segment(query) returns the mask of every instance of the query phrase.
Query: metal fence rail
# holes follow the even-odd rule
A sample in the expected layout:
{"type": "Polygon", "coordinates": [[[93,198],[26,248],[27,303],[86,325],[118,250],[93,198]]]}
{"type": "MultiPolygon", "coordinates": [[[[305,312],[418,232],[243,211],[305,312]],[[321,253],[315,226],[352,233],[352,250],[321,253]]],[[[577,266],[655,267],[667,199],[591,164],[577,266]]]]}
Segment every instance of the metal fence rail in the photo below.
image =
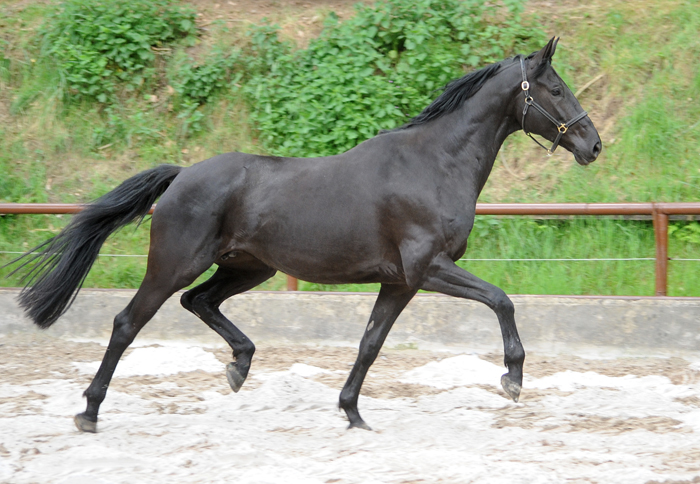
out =
{"type": "MultiPolygon", "coordinates": [[[[655,296],[663,296],[667,295],[668,267],[668,223],[670,215],[700,215],[700,203],[694,202],[680,203],[565,203],[529,204],[489,204],[477,203],[476,208],[476,215],[548,216],[611,216],[648,215],[652,217],[655,234],[655,244],[656,250],[655,259],[655,296]]],[[[78,204],[22,204],[0,203],[0,214],[71,214],[79,212],[85,206],[78,204]]],[[[298,290],[298,280],[288,275],[287,284],[288,290],[298,290]]],[[[635,258],[635,260],[646,260],[646,258],[635,258]]]]}

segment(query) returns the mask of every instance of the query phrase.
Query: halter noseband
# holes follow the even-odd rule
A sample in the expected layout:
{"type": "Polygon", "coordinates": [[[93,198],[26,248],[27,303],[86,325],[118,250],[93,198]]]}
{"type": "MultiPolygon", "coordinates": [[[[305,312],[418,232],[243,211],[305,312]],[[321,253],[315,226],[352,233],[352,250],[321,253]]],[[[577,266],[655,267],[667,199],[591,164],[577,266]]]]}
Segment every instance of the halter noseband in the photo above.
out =
{"type": "Polygon", "coordinates": [[[562,137],[572,125],[587,116],[587,112],[583,111],[566,123],[560,123],[539,104],[532,97],[529,93],[530,86],[527,80],[525,66],[523,57],[520,57],[520,63],[523,81],[521,87],[525,96],[525,102],[522,119],[522,128],[524,132],[540,146],[547,151],[548,155],[552,155],[558,146],[562,137]],[[556,126],[558,130],[558,134],[551,148],[547,148],[534,138],[525,128],[525,121],[526,115],[530,106],[533,106],[556,126]]]}

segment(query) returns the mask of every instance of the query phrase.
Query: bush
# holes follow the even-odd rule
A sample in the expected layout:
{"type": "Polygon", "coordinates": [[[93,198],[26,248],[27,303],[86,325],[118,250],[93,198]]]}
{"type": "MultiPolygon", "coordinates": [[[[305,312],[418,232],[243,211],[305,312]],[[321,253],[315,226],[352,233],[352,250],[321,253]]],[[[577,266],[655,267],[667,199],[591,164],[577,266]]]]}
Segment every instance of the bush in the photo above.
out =
{"type": "Polygon", "coordinates": [[[201,64],[196,64],[190,59],[180,64],[172,76],[171,84],[178,93],[184,100],[199,104],[208,102],[216,92],[231,85],[231,83],[240,80],[241,74],[232,77],[234,67],[239,60],[239,52],[237,51],[227,54],[221,49],[215,49],[211,54],[207,56],[201,64]]]}
{"type": "Polygon", "coordinates": [[[521,25],[522,1],[514,0],[494,4],[481,0],[385,0],[372,5],[358,5],[355,17],[340,24],[332,14],[319,38],[311,42],[307,49],[293,52],[282,44],[268,27],[253,32],[253,47],[259,54],[251,57],[249,71],[255,73],[245,87],[253,109],[253,119],[261,133],[260,140],[269,153],[287,156],[322,156],[342,152],[375,135],[379,130],[397,127],[416,114],[430,102],[436,89],[464,73],[464,66],[474,67],[500,60],[506,56],[539,44],[545,35],[538,30],[521,25]],[[262,57],[267,69],[261,68],[262,57]]]}
{"type": "Polygon", "coordinates": [[[131,89],[140,86],[144,79],[152,75],[155,57],[152,47],[163,46],[176,40],[193,36],[195,31],[195,10],[172,3],[168,0],[103,0],[99,2],[84,0],[65,0],[41,28],[40,34],[43,39],[42,51],[44,56],[52,58],[56,63],[71,95],[98,100],[103,103],[111,99],[118,85],[122,84],[131,89]]]}

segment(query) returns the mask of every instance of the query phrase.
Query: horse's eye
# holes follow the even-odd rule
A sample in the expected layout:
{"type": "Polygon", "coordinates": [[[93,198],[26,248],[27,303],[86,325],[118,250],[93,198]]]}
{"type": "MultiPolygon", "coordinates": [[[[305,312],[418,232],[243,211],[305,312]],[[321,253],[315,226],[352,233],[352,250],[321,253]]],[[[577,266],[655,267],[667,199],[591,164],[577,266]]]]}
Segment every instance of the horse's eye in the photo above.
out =
{"type": "Polygon", "coordinates": [[[551,94],[555,96],[560,96],[562,93],[561,89],[559,87],[555,87],[557,88],[552,89],[551,94]]]}

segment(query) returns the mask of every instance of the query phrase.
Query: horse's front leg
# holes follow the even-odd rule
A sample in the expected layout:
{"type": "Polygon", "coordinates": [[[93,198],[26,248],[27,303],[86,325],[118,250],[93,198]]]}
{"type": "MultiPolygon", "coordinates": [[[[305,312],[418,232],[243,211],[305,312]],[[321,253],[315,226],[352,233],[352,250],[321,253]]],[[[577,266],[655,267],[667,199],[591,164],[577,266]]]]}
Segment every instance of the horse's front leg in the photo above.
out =
{"type": "Polygon", "coordinates": [[[368,370],[376,358],[393,324],[401,312],[413,297],[417,291],[402,285],[392,285],[382,284],[381,288],[370,318],[368,325],[361,341],[358,356],[346,383],[341,392],[339,406],[345,411],[350,423],[348,428],[359,428],[371,430],[361,417],[357,408],[360,390],[368,370]]]}
{"type": "Polygon", "coordinates": [[[496,313],[501,329],[504,345],[504,362],[509,372],[501,377],[501,383],[507,394],[517,403],[522,388],[523,368],[525,353],[519,338],[514,317],[514,305],[503,290],[482,280],[470,273],[459,267],[446,254],[440,254],[431,262],[420,288],[425,290],[438,292],[453,296],[474,300],[484,303],[496,313]]]}

